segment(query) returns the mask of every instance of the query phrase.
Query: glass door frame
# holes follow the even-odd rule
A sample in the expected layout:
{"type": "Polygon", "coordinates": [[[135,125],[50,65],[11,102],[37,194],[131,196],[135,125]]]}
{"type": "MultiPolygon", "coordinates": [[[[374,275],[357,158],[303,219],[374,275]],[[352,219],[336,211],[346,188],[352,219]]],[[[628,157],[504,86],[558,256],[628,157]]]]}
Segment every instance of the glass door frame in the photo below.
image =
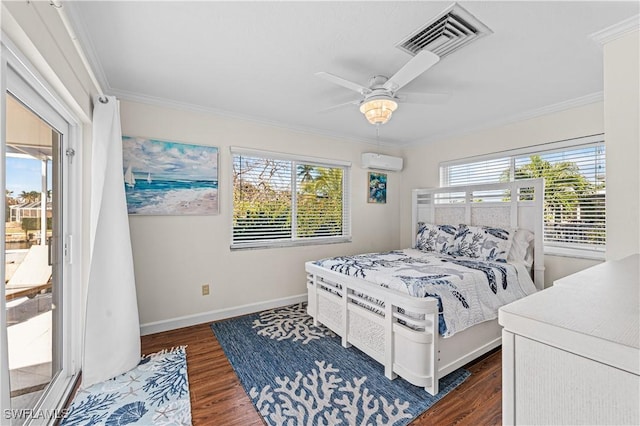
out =
{"type": "MultiPolygon", "coordinates": [[[[3,33],[0,69],[0,97],[1,135],[0,154],[4,160],[0,162],[0,186],[5,189],[5,175],[4,164],[6,140],[6,97],[8,92],[38,115],[61,135],[60,158],[60,177],[62,182],[60,208],[63,213],[58,222],[61,228],[59,233],[61,250],[58,283],[62,305],[61,324],[56,337],[62,346],[62,357],[58,374],[54,377],[33,412],[34,418],[25,424],[35,425],[52,423],[72,391],[81,368],[83,279],[82,268],[82,231],[83,225],[82,204],[82,124],[45,80],[3,33]]],[[[12,418],[10,394],[6,328],[5,287],[0,285],[0,423],[4,424],[12,418]]],[[[4,227],[2,227],[2,237],[0,241],[0,248],[4,260],[4,227]]],[[[4,276],[5,261],[0,263],[0,275],[4,276]]],[[[4,218],[5,211],[1,209],[0,218],[4,218]]]]}

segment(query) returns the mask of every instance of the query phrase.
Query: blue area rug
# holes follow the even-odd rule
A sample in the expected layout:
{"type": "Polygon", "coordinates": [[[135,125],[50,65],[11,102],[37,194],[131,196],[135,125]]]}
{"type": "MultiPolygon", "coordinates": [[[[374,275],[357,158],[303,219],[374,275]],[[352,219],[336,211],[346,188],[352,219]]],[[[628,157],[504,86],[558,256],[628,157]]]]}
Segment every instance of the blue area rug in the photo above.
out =
{"type": "Polygon", "coordinates": [[[139,425],[191,425],[191,409],[187,370],[185,347],[180,347],[169,351],[163,351],[143,357],[137,367],[122,375],[110,380],[79,390],[61,422],[60,426],[91,425],[117,426],[130,424],[139,425]]]}
{"type": "Polygon", "coordinates": [[[370,425],[406,425],[461,383],[471,374],[467,370],[459,369],[440,380],[440,394],[431,397],[423,388],[412,385],[400,378],[391,381],[384,376],[383,366],[355,348],[342,348],[340,339],[326,328],[313,326],[312,318],[306,314],[306,305],[300,304],[220,322],[213,323],[211,327],[241,382],[260,414],[269,425],[370,425]]]}

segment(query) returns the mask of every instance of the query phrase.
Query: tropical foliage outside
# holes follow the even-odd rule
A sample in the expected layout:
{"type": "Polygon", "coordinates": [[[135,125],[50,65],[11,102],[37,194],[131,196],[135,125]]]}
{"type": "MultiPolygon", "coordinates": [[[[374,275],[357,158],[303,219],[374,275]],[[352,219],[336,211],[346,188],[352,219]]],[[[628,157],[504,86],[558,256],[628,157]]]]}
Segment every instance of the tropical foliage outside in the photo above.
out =
{"type": "Polygon", "coordinates": [[[324,167],[274,159],[239,156],[235,156],[233,164],[233,201],[234,205],[233,220],[233,242],[336,236],[342,235],[343,225],[343,168],[324,167]],[[295,211],[295,232],[293,217],[295,211]],[[295,193],[295,199],[291,196],[295,193]]]}
{"type": "MultiPolygon", "coordinates": [[[[304,238],[341,235],[343,227],[343,169],[338,167],[326,167],[265,158],[234,156],[234,199],[233,230],[234,242],[304,238]],[[295,226],[294,230],[293,212],[295,212],[295,226]]],[[[549,161],[544,155],[533,155],[526,158],[517,158],[513,169],[503,169],[500,180],[540,178],[545,178],[545,194],[544,213],[546,242],[555,242],[600,245],[605,244],[604,175],[596,167],[586,172],[575,161],[549,161]]]]}
{"type": "Polygon", "coordinates": [[[297,237],[333,236],[342,234],[343,226],[343,204],[342,200],[343,190],[343,170],[339,168],[313,167],[301,165],[297,167],[299,180],[297,192],[297,237]],[[307,174],[306,169],[312,167],[311,171],[307,174]]]}
{"type": "MultiPolygon", "coordinates": [[[[5,190],[5,231],[6,235],[18,233],[18,230],[24,232],[24,239],[28,241],[31,239],[29,235],[33,235],[31,231],[36,231],[40,230],[41,222],[39,214],[40,212],[38,207],[36,217],[21,217],[19,222],[11,222],[11,206],[23,206],[40,201],[42,194],[38,191],[22,191],[16,198],[13,191],[9,190],[5,190]]],[[[49,216],[47,219],[47,229],[52,230],[52,220],[49,216]]],[[[51,197],[50,189],[47,194],[47,200],[50,201],[51,197]]]]}
{"type": "MultiPolygon", "coordinates": [[[[516,167],[513,175],[515,180],[537,178],[544,178],[545,184],[544,216],[545,228],[545,240],[549,242],[556,241],[584,243],[600,245],[605,244],[604,177],[596,174],[590,179],[581,171],[579,165],[574,162],[568,161],[551,162],[538,155],[532,155],[527,162],[516,167]]],[[[510,170],[505,170],[502,175],[501,180],[506,181],[510,180],[510,170]]]]}
{"type": "Polygon", "coordinates": [[[10,206],[11,206],[38,201],[40,200],[40,192],[36,191],[24,191],[17,197],[15,197],[13,191],[9,190],[5,190],[5,220],[8,221],[9,217],[10,206]]]}
{"type": "MultiPolygon", "coordinates": [[[[5,190],[5,205],[8,206],[22,204],[31,203],[39,201],[41,197],[41,192],[33,190],[34,191],[23,191],[16,197],[12,190],[5,190]]],[[[51,192],[49,189],[47,196],[49,200],[51,197],[51,192]]]]}

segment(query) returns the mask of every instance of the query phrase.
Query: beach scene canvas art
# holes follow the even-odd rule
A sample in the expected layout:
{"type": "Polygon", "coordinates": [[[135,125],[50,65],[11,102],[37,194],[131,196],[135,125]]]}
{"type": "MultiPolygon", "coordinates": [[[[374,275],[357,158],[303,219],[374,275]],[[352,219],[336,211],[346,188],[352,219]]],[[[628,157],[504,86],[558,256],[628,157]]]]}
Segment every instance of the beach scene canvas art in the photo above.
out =
{"type": "Polygon", "coordinates": [[[128,213],[134,215],[209,215],[218,213],[218,147],[195,145],[139,137],[123,136],[123,171],[128,213]]]}

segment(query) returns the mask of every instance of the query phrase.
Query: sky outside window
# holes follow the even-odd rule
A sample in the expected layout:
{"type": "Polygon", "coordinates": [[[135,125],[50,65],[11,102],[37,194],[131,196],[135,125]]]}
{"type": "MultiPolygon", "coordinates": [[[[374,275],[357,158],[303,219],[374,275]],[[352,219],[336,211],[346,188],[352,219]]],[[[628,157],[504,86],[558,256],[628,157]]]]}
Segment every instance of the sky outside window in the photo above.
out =
{"type": "MultiPolygon", "coordinates": [[[[6,160],[6,190],[12,191],[11,196],[17,198],[22,192],[41,191],[41,161],[25,156],[21,156],[7,155],[6,160]]],[[[52,186],[51,175],[52,177],[51,165],[51,161],[48,161],[47,184],[49,190],[52,186]]]]}

